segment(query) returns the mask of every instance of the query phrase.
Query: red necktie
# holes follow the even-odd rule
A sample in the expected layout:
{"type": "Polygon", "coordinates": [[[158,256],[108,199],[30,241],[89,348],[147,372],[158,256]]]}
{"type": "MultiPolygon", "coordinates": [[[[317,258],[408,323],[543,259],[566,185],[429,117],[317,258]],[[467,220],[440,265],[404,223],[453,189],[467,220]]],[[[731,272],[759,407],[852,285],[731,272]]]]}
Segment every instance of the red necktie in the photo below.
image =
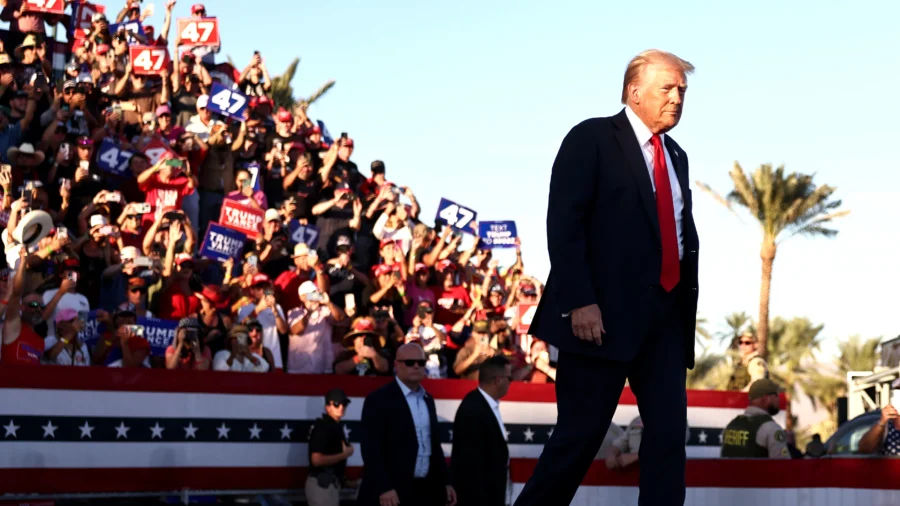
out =
{"type": "Polygon", "coordinates": [[[665,153],[659,135],[653,135],[650,140],[653,147],[653,154],[654,176],[656,191],[656,205],[660,228],[660,234],[662,245],[662,262],[660,280],[660,284],[665,291],[670,291],[678,284],[680,277],[680,265],[678,243],[672,193],[666,161],[665,153]]]}

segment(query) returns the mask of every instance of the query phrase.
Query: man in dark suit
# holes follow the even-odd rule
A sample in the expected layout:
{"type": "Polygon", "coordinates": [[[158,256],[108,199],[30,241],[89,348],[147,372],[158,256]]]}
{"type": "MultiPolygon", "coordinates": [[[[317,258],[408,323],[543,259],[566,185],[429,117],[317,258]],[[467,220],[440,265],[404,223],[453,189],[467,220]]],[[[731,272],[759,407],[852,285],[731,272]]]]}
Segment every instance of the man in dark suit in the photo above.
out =
{"type": "Polygon", "coordinates": [[[622,98],[625,109],[615,116],[589,119],[575,126],[565,137],[554,162],[550,184],[547,229],[551,269],[545,291],[531,325],[531,333],[559,348],[557,387],[558,422],[533,474],[515,504],[521,506],[569,504],[603,441],[626,380],[636,396],[644,427],[640,454],[640,505],[683,505],[685,496],[686,368],[692,368],[698,287],[698,237],[693,218],[687,154],[667,134],[680,120],[691,64],[664,51],[650,50],[635,57],[626,68],[622,98]]]}
{"type": "Polygon", "coordinates": [[[426,355],[419,343],[409,343],[398,348],[395,361],[396,379],[369,394],[364,402],[361,419],[362,432],[360,443],[364,467],[357,504],[365,506],[456,506],[456,492],[449,484],[445,459],[441,444],[434,400],[420,384],[425,376],[426,355]]]}
{"type": "Polygon", "coordinates": [[[511,365],[506,357],[498,355],[488,359],[479,365],[479,387],[465,396],[456,413],[453,426],[453,448],[451,458],[451,477],[458,495],[459,506],[504,506],[506,502],[509,454],[504,426],[499,409],[499,401],[508,392],[512,376],[511,365]]]}

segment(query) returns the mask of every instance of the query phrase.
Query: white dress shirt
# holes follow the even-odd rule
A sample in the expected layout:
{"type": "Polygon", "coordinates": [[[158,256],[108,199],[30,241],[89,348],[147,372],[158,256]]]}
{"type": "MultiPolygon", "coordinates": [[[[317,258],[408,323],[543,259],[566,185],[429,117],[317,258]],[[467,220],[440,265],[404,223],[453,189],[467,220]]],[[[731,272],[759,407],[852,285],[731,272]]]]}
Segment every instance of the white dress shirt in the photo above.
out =
{"type": "Polygon", "coordinates": [[[506,440],[507,438],[505,426],[502,420],[501,414],[499,408],[499,401],[498,401],[492,397],[482,389],[478,386],[478,391],[480,392],[487,402],[491,409],[499,425],[501,432],[506,440]]]}
{"type": "Polygon", "coordinates": [[[418,450],[414,476],[417,478],[426,478],[430,469],[431,447],[431,434],[430,417],[427,405],[425,401],[425,389],[420,385],[418,389],[414,391],[409,388],[398,378],[396,380],[408,404],[414,422],[418,444],[418,450]]]}
{"type": "MultiPolygon", "coordinates": [[[[679,259],[683,258],[683,241],[682,218],[684,206],[683,196],[670,154],[665,145],[665,134],[659,134],[665,156],[673,202],[679,253],[679,259]]],[[[630,107],[626,105],[625,112],[635,134],[642,151],[649,174],[651,185],[655,194],[656,190],[655,183],[653,158],[654,154],[654,148],[650,141],[653,134],[649,129],[630,107]]]]}

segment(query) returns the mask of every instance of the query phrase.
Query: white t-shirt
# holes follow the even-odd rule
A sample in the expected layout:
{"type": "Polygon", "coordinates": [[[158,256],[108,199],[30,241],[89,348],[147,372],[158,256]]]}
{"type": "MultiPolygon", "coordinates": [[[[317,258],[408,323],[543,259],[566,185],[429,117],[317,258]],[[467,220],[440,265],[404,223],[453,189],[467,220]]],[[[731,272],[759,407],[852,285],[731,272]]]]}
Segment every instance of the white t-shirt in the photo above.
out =
{"type": "MultiPolygon", "coordinates": [[[[330,310],[327,306],[320,306],[309,318],[305,331],[300,335],[290,334],[287,355],[287,372],[298,374],[329,374],[333,372],[334,350],[332,343],[332,327],[334,322],[330,310]]],[[[306,308],[293,308],[288,314],[288,323],[291,327],[303,318],[307,312],[306,308]]]]}
{"type": "MultiPolygon", "coordinates": [[[[267,308],[256,316],[257,321],[263,326],[263,346],[269,349],[273,356],[275,367],[279,369],[283,369],[283,363],[280,342],[276,325],[276,320],[275,315],[271,309],[267,308]]],[[[256,305],[255,303],[250,303],[240,308],[237,317],[237,321],[241,321],[251,314],[256,305]]],[[[283,310],[280,305],[276,305],[276,309],[281,317],[285,319],[283,310]]]]}
{"type": "MultiPolygon", "coordinates": [[[[57,340],[56,335],[55,318],[59,311],[67,308],[75,310],[77,312],[81,311],[86,312],[90,311],[90,306],[87,298],[83,294],[77,293],[66,293],[61,298],[56,308],[47,322],[47,336],[45,339],[45,349],[49,349],[56,344],[57,340]]],[[[43,302],[46,307],[59,290],[55,288],[43,292],[43,302]]]]}
{"type": "Polygon", "coordinates": [[[80,347],[75,349],[74,353],[74,357],[68,348],[64,348],[57,356],[55,361],[49,362],[52,364],[67,366],[91,366],[91,358],[86,344],[82,342],[80,347]]]}
{"type": "Polygon", "coordinates": [[[215,354],[213,361],[213,370],[218,371],[247,372],[267,372],[269,368],[268,362],[262,357],[252,352],[253,357],[257,358],[259,365],[254,365],[251,360],[242,358],[241,360],[235,359],[230,367],[227,363],[227,361],[231,355],[231,350],[221,350],[215,354]]]}

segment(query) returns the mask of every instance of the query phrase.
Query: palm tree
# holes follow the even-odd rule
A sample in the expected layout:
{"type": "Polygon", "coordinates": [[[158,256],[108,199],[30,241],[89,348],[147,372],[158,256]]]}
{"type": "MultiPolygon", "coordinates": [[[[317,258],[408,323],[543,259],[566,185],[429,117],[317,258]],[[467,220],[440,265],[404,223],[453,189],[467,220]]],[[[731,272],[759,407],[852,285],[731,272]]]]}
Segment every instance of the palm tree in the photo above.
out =
{"type": "Polygon", "coordinates": [[[274,104],[276,108],[281,107],[290,110],[296,106],[303,107],[307,107],[326,94],[335,84],[334,80],[327,81],[322,85],[311,95],[307,98],[294,98],[294,90],[291,83],[295,76],[300,60],[299,58],[294,58],[282,74],[272,78],[272,88],[271,93],[274,104]]]}
{"type": "Polygon", "coordinates": [[[784,388],[786,400],[786,430],[792,430],[795,423],[792,408],[792,401],[798,392],[798,387],[802,389],[804,393],[812,398],[812,393],[807,389],[811,372],[810,365],[814,365],[813,352],[819,349],[820,344],[819,335],[824,325],[814,325],[808,318],[794,318],[790,320],[775,318],[772,322],[770,329],[770,338],[768,342],[769,357],[768,361],[770,377],[784,388]]]}
{"type": "Polygon", "coordinates": [[[813,176],[800,173],[785,174],[783,165],[774,170],[770,164],[761,165],[749,178],[736,161],[730,173],[734,187],[726,199],[699,180],[697,185],[734,213],[733,203],[746,208],[760,224],[763,236],[760,254],[762,261],[762,269],[757,333],[760,351],[764,359],[768,351],[769,321],[769,299],[773,265],[779,240],[797,235],[833,237],[838,232],[828,227],[835,218],[845,215],[850,211],[839,211],[841,200],[830,200],[836,188],[827,185],[817,186],[813,183],[813,176]]]}

